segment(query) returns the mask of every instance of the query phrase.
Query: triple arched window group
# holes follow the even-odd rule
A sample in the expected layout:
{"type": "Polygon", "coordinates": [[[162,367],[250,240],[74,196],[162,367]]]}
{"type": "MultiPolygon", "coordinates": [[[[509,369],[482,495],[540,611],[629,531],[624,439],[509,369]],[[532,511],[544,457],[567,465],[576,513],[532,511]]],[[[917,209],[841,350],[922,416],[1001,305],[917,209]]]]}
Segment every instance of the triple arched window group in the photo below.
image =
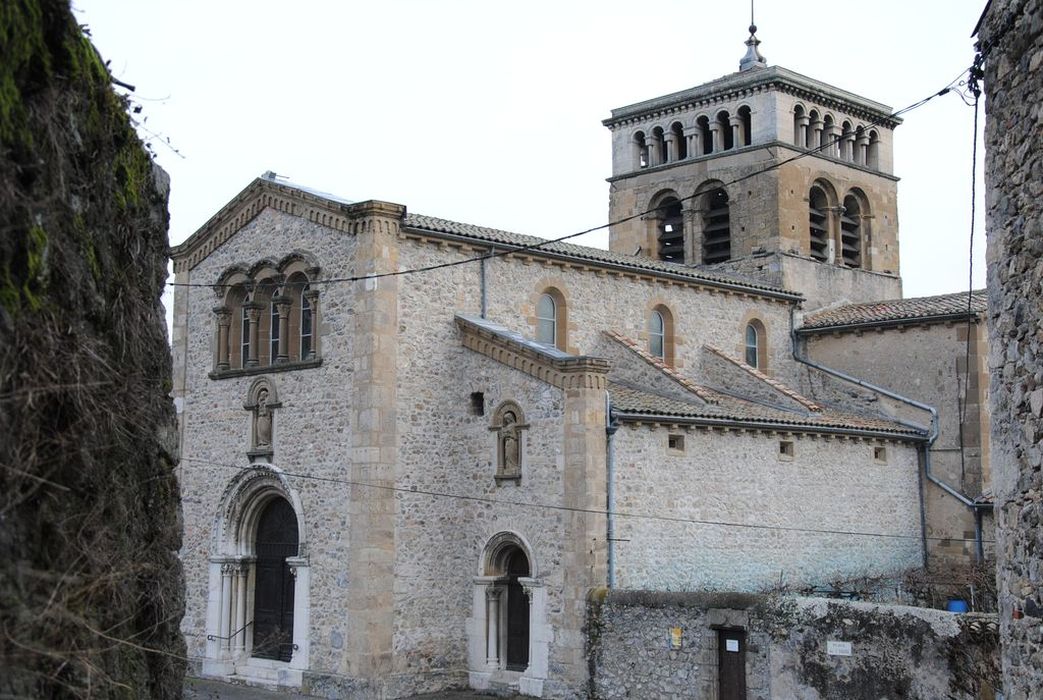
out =
{"type": "Polygon", "coordinates": [[[655,228],[656,255],[661,260],[678,263],[709,264],[729,261],[732,257],[730,202],[728,193],[720,181],[706,181],[697,188],[694,196],[687,199],[688,207],[674,190],[662,192],[652,199],[648,216],[655,228]],[[686,237],[693,241],[690,249],[686,243],[686,237]]]}
{"type": "Polygon", "coordinates": [[[294,254],[278,262],[262,261],[249,268],[234,266],[225,271],[215,288],[221,303],[214,309],[216,318],[216,339],[215,368],[217,372],[311,362],[318,359],[319,292],[313,286],[320,269],[301,254],[294,254]]]}
{"type": "Polygon", "coordinates": [[[793,142],[797,147],[815,150],[824,155],[874,169],[880,169],[880,141],[879,132],[874,128],[856,124],[847,119],[837,122],[833,115],[814,108],[807,110],[800,104],[794,108],[793,142]]]}
{"type": "Polygon", "coordinates": [[[731,150],[752,144],[752,113],[750,107],[743,105],[733,113],[725,108],[713,114],[698,115],[694,121],[677,121],[636,131],[631,139],[632,149],[633,169],[652,167],[731,150]]]}
{"type": "Polygon", "coordinates": [[[869,268],[866,242],[869,237],[869,225],[871,221],[871,214],[867,198],[861,190],[854,188],[845,193],[842,199],[828,180],[818,179],[811,186],[808,193],[808,253],[815,261],[832,263],[851,268],[869,268]]]}

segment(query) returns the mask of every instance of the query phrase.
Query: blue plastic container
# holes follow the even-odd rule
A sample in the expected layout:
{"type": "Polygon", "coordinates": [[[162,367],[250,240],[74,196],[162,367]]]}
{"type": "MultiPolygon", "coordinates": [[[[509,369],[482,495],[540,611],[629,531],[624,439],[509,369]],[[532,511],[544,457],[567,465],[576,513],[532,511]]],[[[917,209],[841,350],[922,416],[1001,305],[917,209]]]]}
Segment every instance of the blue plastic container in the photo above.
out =
{"type": "Polygon", "coordinates": [[[968,604],[964,599],[953,598],[948,600],[947,607],[946,609],[950,612],[959,613],[965,613],[969,611],[968,604]]]}

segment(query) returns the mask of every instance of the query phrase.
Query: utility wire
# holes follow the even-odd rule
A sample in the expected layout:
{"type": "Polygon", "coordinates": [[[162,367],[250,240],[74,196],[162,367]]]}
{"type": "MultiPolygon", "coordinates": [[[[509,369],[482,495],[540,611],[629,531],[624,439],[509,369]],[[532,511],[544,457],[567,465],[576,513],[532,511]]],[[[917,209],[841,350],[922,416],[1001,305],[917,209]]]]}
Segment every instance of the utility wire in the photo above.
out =
{"type": "MultiPolygon", "coordinates": [[[[749,523],[744,523],[666,515],[660,515],[567,506],[529,501],[513,501],[484,496],[467,495],[419,488],[415,486],[399,486],[380,484],[280,470],[282,475],[303,479],[406,494],[509,506],[584,514],[613,516],[625,518],[689,524],[773,531],[867,537],[923,541],[922,535],[908,535],[846,530],[819,529],[749,523]]],[[[256,465],[244,466],[182,456],[181,461],[191,462],[200,465],[242,471],[252,469],[256,465]]],[[[929,540],[941,540],[971,542],[976,540],[963,538],[928,537],[929,540]]],[[[993,539],[984,541],[993,544],[993,539]]]]}
{"type": "MultiPolygon", "coordinates": [[[[525,252],[529,250],[536,250],[548,245],[561,242],[644,217],[665,207],[664,203],[635,214],[562,236],[521,245],[492,241],[475,241],[499,248],[481,255],[449,262],[402,270],[360,276],[338,277],[306,282],[282,284],[283,287],[314,285],[328,285],[389,277],[395,277],[428,272],[525,252]]],[[[791,157],[704,190],[700,189],[690,195],[681,198],[676,201],[685,202],[701,196],[712,190],[739,183],[835,146],[844,138],[842,134],[791,157]]],[[[897,111],[869,122],[863,129],[875,127],[921,107],[935,98],[947,94],[968,71],[964,70],[942,89],[897,111]]],[[[176,282],[166,281],[167,285],[177,287],[205,287],[213,289],[234,286],[236,284],[176,282]]]]}

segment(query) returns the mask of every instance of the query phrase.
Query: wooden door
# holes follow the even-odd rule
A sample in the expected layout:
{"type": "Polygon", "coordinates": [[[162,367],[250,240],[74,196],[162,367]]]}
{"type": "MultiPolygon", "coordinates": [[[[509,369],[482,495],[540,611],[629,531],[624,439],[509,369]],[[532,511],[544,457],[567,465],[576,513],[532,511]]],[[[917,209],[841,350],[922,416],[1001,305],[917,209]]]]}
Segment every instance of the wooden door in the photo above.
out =
{"type": "Polygon", "coordinates": [[[511,556],[507,566],[508,581],[506,589],[506,669],[524,671],[529,664],[529,644],[530,620],[529,600],[517,578],[529,576],[529,566],[525,553],[518,549],[511,556]]]}
{"type": "Polygon", "coordinates": [[[718,656],[719,700],[746,700],[746,683],[745,645],[746,632],[738,630],[718,630],[718,656]]]}
{"type": "Polygon", "coordinates": [[[272,500],[264,509],[259,520],[255,548],[256,552],[252,656],[283,661],[291,660],[293,649],[293,631],[294,579],[286,560],[298,554],[298,537],[296,517],[290,504],[280,497],[272,500]]]}

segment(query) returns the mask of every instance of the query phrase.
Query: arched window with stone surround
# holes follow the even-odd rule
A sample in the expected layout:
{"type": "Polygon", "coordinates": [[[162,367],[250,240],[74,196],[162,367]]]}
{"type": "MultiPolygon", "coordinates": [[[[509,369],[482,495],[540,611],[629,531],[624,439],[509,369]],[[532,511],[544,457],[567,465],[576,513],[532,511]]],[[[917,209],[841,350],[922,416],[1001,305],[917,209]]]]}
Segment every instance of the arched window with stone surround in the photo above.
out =
{"type": "Polygon", "coordinates": [[[748,146],[752,144],[752,113],[750,107],[744,105],[739,108],[738,115],[740,122],[740,133],[741,139],[739,145],[744,146],[748,146]]]}
{"type": "Polygon", "coordinates": [[[731,246],[730,213],[729,198],[726,190],[717,183],[705,183],[698,189],[709,189],[706,193],[700,197],[700,208],[702,212],[702,264],[711,264],[731,260],[731,246]]]}
{"type": "Polygon", "coordinates": [[[818,110],[812,109],[808,114],[809,120],[807,134],[807,142],[806,147],[809,149],[818,149],[821,145],[823,122],[818,110]]]}
{"type": "Polygon", "coordinates": [[[702,147],[698,154],[705,155],[714,152],[714,147],[712,130],[710,126],[710,122],[708,117],[704,115],[697,118],[696,126],[700,135],[700,139],[702,147]]]}
{"type": "Polygon", "coordinates": [[[747,365],[764,371],[767,367],[767,350],[765,338],[765,325],[757,318],[750,320],[746,325],[744,331],[744,358],[747,365]]]}
{"type": "Polygon", "coordinates": [[[673,316],[669,308],[662,304],[658,304],[649,312],[647,329],[648,337],[648,351],[652,356],[660,359],[667,365],[672,366],[674,362],[674,325],[673,316]]]}
{"type": "Polygon", "coordinates": [[[655,166],[663,164],[667,162],[666,144],[664,131],[662,127],[657,126],[652,129],[649,149],[650,155],[650,165],[655,166]]]}
{"type": "MultiPolygon", "coordinates": [[[[719,132],[720,146],[720,150],[730,150],[735,147],[736,143],[731,122],[731,116],[727,110],[721,110],[716,117],[716,124],[719,132]]],[[[715,143],[715,151],[717,150],[715,143]]]]}
{"type": "Polygon", "coordinates": [[[793,141],[795,145],[801,148],[806,148],[808,144],[808,129],[809,119],[803,106],[798,104],[794,108],[793,141]]]}
{"type": "Polygon", "coordinates": [[[682,160],[688,158],[688,152],[686,138],[683,125],[679,122],[673,122],[670,127],[670,132],[672,136],[674,147],[673,160],[682,160]]]}
{"type": "Polygon", "coordinates": [[[632,142],[633,146],[633,151],[634,169],[641,169],[649,166],[649,154],[645,131],[639,131],[634,134],[632,142]]]}
{"type": "Polygon", "coordinates": [[[279,469],[269,464],[255,464],[234,476],[221,498],[211,555],[207,624],[207,642],[202,671],[211,676],[268,677],[274,669],[279,672],[280,685],[301,686],[304,669],[308,669],[310,614],[310,579],[299,496],[279,469]]]}
{"type": "Polygon", "coordinates": [[[832,115],[828,114],[823,118],[822,139],[822,145],[821,154],[832,157],[838,157],[839,151],[839,142],[837,136],[835,122],[832,115]]]}
{"type": "Polygon", "coordinates": [[[876,169],[880,169],[880,144],[879,133],[875,130],[870,130],[868,137],[868,143],[867,148],[868,152],[866,165],[871,168],[876,169]]]}
{"type": "Polygon", "coordinates": [[[540,294],[536,302],[535,337],[538,342],[563,350],[567,348],[567,311],[565,298],[562,292],[555,287],[547,287],[540,294]]]}

